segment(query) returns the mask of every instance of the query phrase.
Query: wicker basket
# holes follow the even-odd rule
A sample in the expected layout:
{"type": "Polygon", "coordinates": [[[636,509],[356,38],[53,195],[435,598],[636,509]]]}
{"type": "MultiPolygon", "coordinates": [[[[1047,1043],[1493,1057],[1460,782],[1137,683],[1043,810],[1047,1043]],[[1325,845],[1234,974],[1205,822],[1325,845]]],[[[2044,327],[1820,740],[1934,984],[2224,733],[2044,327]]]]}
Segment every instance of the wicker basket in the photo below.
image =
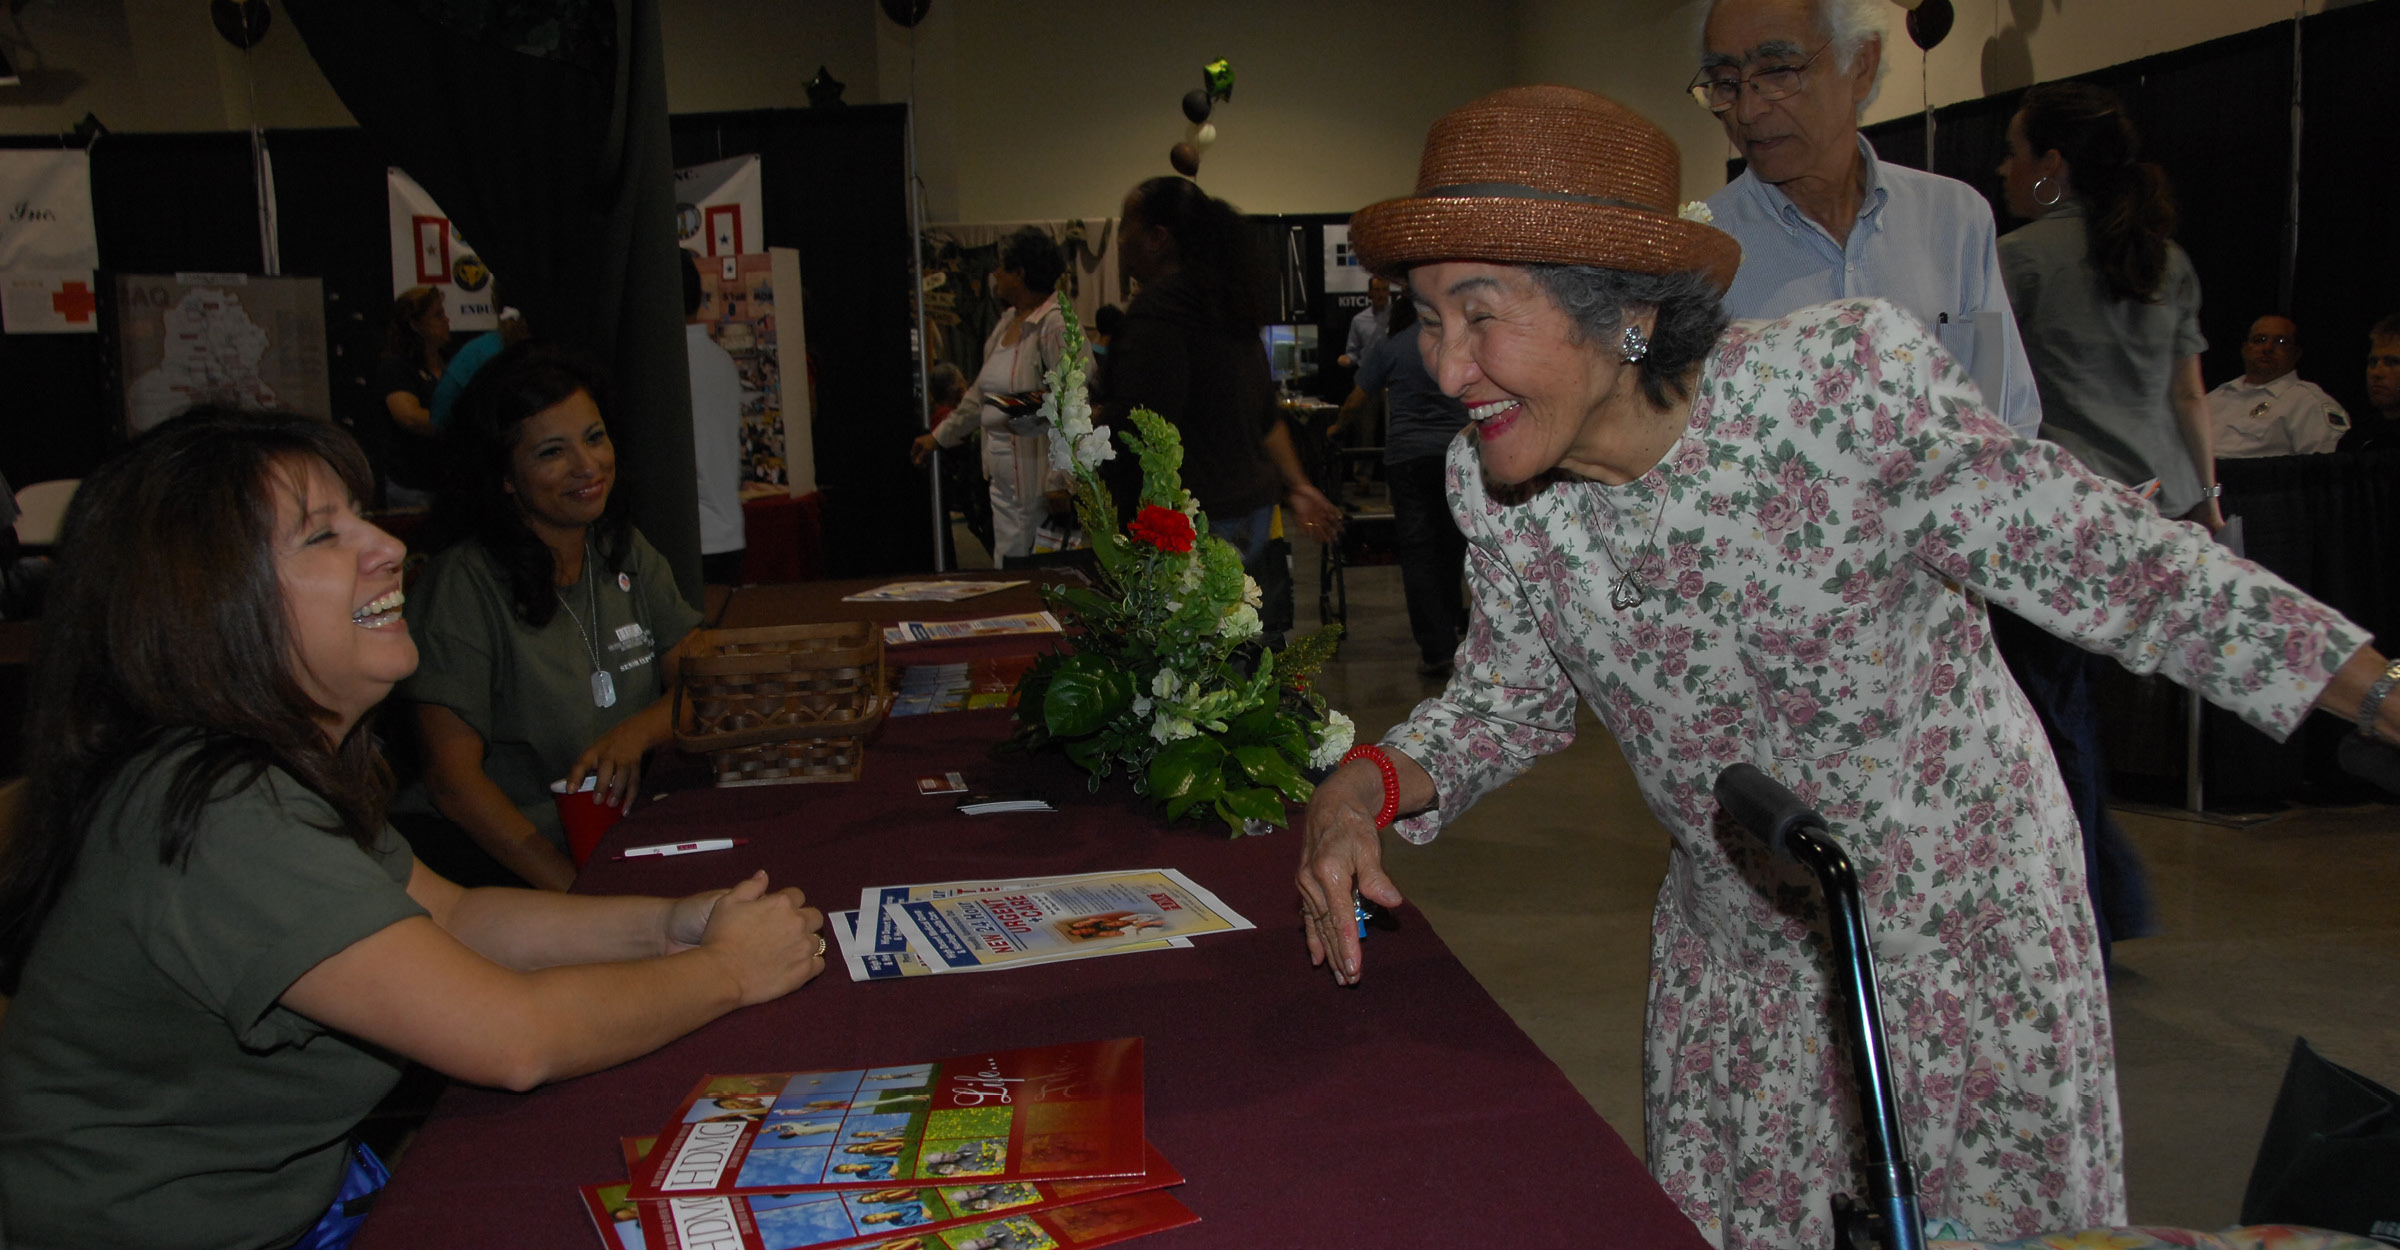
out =
{"type": "Polygon", "coordinates": [[[881,725],[891,702],[884,687],[881,628],[870,621],[705,632],[698,652],[682,660],[674,710],[675,742],[685,751],[708,754],[720,785],[847,781],[859,777],[865,737],[881,725]]]}

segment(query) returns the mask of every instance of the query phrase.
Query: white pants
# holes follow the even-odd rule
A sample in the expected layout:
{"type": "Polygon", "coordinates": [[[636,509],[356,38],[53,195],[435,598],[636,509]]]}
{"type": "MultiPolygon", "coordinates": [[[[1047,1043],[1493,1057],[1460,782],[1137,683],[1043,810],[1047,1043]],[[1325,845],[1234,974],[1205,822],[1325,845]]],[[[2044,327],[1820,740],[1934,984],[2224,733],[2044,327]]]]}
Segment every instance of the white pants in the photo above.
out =
{"type": "Polygon", "coordinates": [[[984,443],[983,463],[989,481],[994,533],[992,551],[994,558],[1024,558],[1032,553],[1036,529],[1047,515],[1045,488],[1048,468],[1047,434],[1017,435],[1002,427],[987,427],[981,432],[984,443]]]}

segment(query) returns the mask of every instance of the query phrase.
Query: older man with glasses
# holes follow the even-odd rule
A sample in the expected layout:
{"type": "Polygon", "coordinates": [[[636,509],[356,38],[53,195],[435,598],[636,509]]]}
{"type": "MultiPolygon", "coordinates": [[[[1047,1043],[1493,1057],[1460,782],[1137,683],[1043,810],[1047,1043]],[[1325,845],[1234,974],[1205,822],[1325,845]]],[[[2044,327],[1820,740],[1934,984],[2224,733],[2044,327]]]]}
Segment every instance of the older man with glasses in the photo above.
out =
{"type": "Polygon", "coordinates": [[[2040,402],[2000,275],[1991,208],[1975,190],[1956,180],[1882,163],[1858,132],[1858,119],[1879,88],[1885,0],[1717,0],[1708,11],[1700,69],[1690,86],[1696,100],[1717,115],[1748,167],[1707,202],[1717,225],[1740,241],[1744,257],[1724,307],[1736,318],[1776,318],[1811,304],[1869,295],[1888,299],[1927,323],[1984,389],[1987,402],[2010,427],[2030,439],[2040,428],[2040,402]]]}

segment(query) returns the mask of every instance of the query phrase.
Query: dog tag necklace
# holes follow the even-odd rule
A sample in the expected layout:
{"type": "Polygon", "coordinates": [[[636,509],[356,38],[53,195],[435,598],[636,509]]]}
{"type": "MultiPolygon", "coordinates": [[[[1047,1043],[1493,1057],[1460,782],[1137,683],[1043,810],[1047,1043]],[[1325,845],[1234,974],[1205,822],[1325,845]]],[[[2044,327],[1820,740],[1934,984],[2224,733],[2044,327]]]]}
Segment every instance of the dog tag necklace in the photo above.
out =
{"type": "MultiPolygon", "coordinates": [[[[618,698],[612,675],[607,671],[590,633],[563,594],[558,595],[562,607],[567,611],[585,645],[593,666],[590,681],[591,694],[595,707],[604,709],[613,706],[618,698]]],[[[599,621],[593,564],[595,557],[587,540],[582,579],[587,587],[588,605],[596,625],[599,621]]]]}

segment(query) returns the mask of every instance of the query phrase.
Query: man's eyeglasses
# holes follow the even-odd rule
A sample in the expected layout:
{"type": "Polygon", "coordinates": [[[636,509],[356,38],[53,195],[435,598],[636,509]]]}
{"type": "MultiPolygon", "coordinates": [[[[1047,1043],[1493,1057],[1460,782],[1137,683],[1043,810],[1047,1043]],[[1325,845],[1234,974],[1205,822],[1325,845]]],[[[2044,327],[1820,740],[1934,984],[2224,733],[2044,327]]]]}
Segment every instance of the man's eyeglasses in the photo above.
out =
{"type": "Polygon", "coordinates": [[[2290,336],[2258,334],[2252,334],[2245,339],[2247,344],[2253,346],[2263,346],[2290,347],[2296,345],[2297,340],[2290,336]]]}
{"type": "Polygon", "coordinates": [[[1697,103],[1713,113],[1721,114],[1734,109],[1744,84],[1763,101],[1780,101],[1795,94],[1802,88],[1804,73],[1831,47],[1829,42],[1799,64],[1773,65],[1741,73],[1731,65],[1715,65],[1702,68],[1687,88],[1697,103]]]}

